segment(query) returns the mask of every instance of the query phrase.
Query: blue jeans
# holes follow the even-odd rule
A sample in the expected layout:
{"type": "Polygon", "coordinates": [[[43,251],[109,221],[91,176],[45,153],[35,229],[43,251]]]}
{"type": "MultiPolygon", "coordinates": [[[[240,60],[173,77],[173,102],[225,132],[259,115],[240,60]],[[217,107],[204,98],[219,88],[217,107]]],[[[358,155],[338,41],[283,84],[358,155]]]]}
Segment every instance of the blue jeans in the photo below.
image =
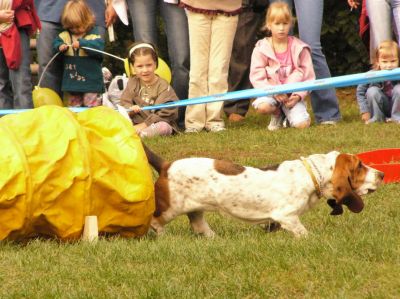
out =
{"type": "MultiPolygon", "coordinates": [[[[190,63],[189,38],[187,18],[184,10],[176,5],[165,2],[161,0],[127,0],[128,5],[132,20],[135,41],[149,42],[157,46],[158,44],[157,31],[158,27],[157,20],[157,16],[158,6],[162,18],[164,22],[164,26],[167,38],[168,53],[172,71],[172,86],[179,99],[186,99],[188,96],[189,73],[190,63]]],[[[183,124],[184,108],[180,108],[179,113],[179,120],[180,126],[183,124]]]]}
{"type": "Polygon", "coordinates": [[[393,121],[400,122],[400,84],[398,84],[393,87],[392,96],[390,100],[380,87],[374,86],[369,87],[366,93],[367,103],[368,101],[369,110],[371,113],[371,122],[381,121],[385,121],[386,118],[392,118],[393,121]]]}
{"type": "Polygon", "coordinates": [[[25,30],[19,30],[21,42],[22,59],[20,67],[16,70],[8,69],[3,52],[3,51],[0,47],[0,109],[20,109],[31,108],[33,107],[32,100],[32,89],[30,65],[30,54],[29,37],[25,30]]]}
{"type": "MultiPolygon", "coordinates": [[[[44,69],[50,60],[55,54],[53,50],[53,42],[57,35],[61,32],[62,28],[61,24],[43,21],[41,21],[42,28],[39,35],[37,42],[37,51],[39,67],[39,80],[42,79],[39,83],[40,87],[44,87],[49,88],[53,90],[59,94],[62,99],[61,85],[63,73],[62,55],[60,55],[50,64],[48,66],[45,73],[43,74],[44,69]]],[[[104,38],[105,32],[105,28],[98,26],[98,30],[100,35],[104,38]]]]}
{"type": "Polygon", "coordinates": [[[389,40],[393,39],[392,30],[392,20],[396,26],[397,33],[400,28],[400,0],[366,0],[366,7],[368,12],[368,16],[370,24],[370,54],[371,62],[374,62],[375,57],[375,51],[378,46],[382,41],[389,40]]]}
{"type": "MultiPolygon", "coordinates": [[[[294,0],[299,30],[300,39],[309,45],[310,45],[312,52],[312,60],[317,80],[318,79],[331,77],[330,71],[323,53],[320,40],[323,12],[323,0],[294,0]]],[[[338,121],[341,117],[335,88],[316,91],[311,92],[311,104],[315,117],[316,122],[318,123],[326,121],[338,121]]],[[[293,6],[293,0],[282,0],[292,6],[293,6]]],[[[275,0],[271,0],[270,3],[277,1],[275,0]]]]}

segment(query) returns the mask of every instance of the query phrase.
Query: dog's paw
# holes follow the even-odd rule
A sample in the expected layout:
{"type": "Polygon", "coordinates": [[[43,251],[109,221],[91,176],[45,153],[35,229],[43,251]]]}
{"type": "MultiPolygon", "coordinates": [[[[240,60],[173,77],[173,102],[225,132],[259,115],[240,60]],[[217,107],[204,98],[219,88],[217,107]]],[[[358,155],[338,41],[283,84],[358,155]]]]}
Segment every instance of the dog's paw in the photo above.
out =
{"type": "Polygon", "coordinates": [[[260,227],[262,227],[265,231],[269,233],[278,231],[281,227],[280,223],[276,222],[268,222],[270,223],[261,224],[260,227]]]}

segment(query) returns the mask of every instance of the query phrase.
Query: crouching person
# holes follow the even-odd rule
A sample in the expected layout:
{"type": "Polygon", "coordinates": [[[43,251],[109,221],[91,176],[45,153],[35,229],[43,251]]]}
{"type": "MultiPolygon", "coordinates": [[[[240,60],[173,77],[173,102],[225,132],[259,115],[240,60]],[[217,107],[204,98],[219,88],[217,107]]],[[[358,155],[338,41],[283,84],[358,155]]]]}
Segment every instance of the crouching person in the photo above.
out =
{"type": "MultiPolygon", "coordinates": [[[[266,21],[264,29],[269,33],[267,37],[258,41],[253,51],[251,62],[250,75],[250,80],[253,86],[261,89],[266,88],[272,85],[301,82],[315,79],[315,75],[312,63],[310,47],[299,39],[288,35],[294,21],[289,7],[286,3],[280,2],[275,2],[269,6],[266,17],[266,21]]],[[[286,119],[289,126],[297,128],[306,128],[310,126],[310,116],[307,111],[304,99],[307,94],[305,91],[288,94],[280,94],[257,98],[252,104],[256,111],[262,114],[271,114],[271,120],[267,130],[273,131],[283,127],[284,120],[286,119]]]]}
{"type": "Polygon", "coordinates": [[[135,75],[130,78],[124,91],[121,96],[121,105],[130,110],[129,115],[139,136],[142,137],[149,137],[170,135],[177,131],[178,108],[166,108],[155,110],[141,110],[145,106],[151,106],[161,104],[178,100],[173,88],[169,85],[167,81],[155,74],[158,63],[158,58],[154,46],[148,43],[138,43],[131,48],[129,52],[129,58],[134,68],[135,75]]]}

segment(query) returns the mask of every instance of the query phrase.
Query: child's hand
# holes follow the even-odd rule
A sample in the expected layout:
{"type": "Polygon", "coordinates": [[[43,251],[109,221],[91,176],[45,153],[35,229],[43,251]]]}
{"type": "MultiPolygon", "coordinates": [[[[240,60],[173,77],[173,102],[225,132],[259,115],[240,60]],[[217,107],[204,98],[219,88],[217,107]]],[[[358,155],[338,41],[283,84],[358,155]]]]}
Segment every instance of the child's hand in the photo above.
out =
{"type": "Polygon", "coordinates": [[[285,104],[288,100],[289,99],[287,95],[288,94],[276,94],[278,95],[274,95],[275,100],[276,100],[281,103],[285,104]]]}
{"type": "Polygon", "coordinates": [[[0,24],[3,23],[10,23],[14,21],[14,11],[12,10],[0,10],[0,24]]]}
{"type": "Polygon", "coordinates": [[[68,48],[68,45],[66,44],[61,44],[59,47],[59,51],[61,52],[65,52],[68,48]]]}
{"type": "Polygon", "coordinates": [[[364,112],[366,113],[362,113],[361,116],[362,122],[363,120],[366,124],[367,122],[371,117],[371,114],[368,112],[364,112]]]}
{"type": "Polygon", "coordinates": [[[138,113],[142,110],[140,106],[136,105],[134,105],[130,107],[131,111],[129,112],[130,116],[132,113],[133,115],[138,113]]]}
{"type": "Polygon", "coordinates": [[[300,96],[296,94],[292,94],[286,102],[285,105],[285,107],[289,108],[289,109],[295,106],[301,99],[301,97],[300,96]]]}
{"type": "Polygon", "coordinates": [[[359,4],[359,0],[349,0],[347,1],[349,5],[351,8],[352,9],[354,8],[355,9],[357,8],[360,3],[359,4]]]}
{"type": "Polygon", "coordinates": [[[79,42],[80,41],[75,41],[72,43],[72,47],[75,49],[78,49],[80,45],[79,42]]]}

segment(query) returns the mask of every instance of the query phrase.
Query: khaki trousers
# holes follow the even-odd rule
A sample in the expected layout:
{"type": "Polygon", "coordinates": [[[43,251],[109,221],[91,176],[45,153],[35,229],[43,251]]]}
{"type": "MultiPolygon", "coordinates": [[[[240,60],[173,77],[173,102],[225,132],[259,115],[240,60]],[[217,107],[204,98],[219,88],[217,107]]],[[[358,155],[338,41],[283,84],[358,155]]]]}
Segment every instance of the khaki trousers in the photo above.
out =
{"type": "MultiPolygon", "coordinates": [[[[228,72],[233,42],[236,31],[238,16],[213,15],[209,15],[187,11],[189,30],[190,54],[190,63],[189,98],[205,96],[228,92],[228,72]]],[[[214,126],[225,126],[221,114],[223,106],[223,102],[214,102],[205,104],[191,105],[186,107],[185,122],[186,128],[193,128],[197,130],[208,129],[214,126]]]]}

